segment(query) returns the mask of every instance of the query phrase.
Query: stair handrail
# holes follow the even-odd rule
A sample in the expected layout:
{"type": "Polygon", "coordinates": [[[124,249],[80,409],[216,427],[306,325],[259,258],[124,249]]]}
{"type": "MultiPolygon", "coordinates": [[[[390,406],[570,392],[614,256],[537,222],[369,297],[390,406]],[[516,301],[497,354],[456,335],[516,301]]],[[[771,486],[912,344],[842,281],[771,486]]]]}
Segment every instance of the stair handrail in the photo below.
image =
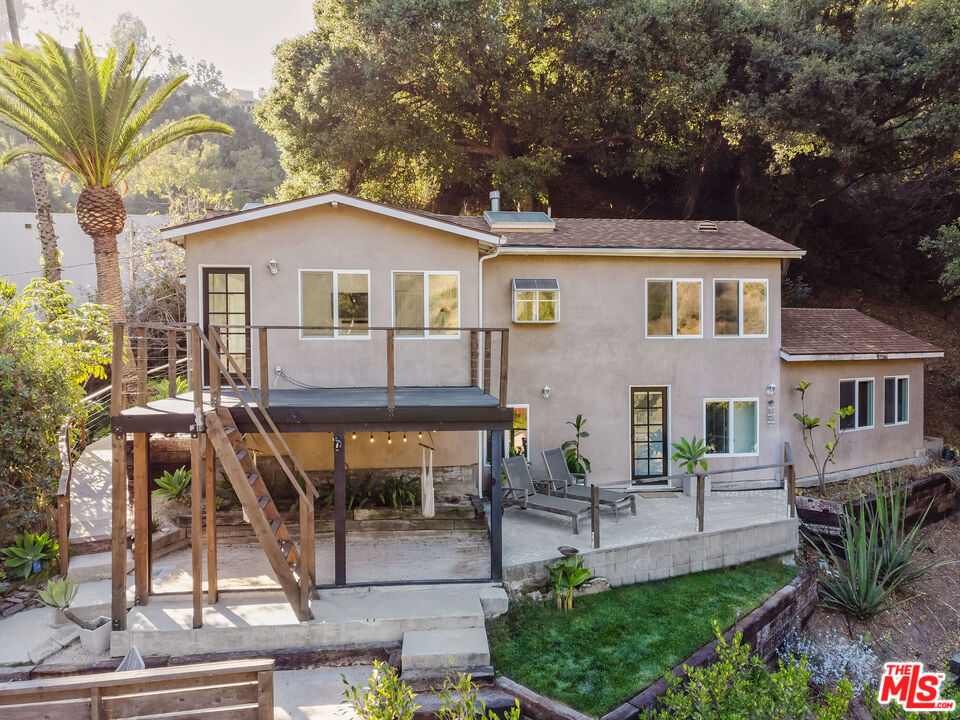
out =
{"type": "MultiPolygon", "coordinates": [[[[217,382],[224,376],[249,417],[266,443],[271,453],[277,460],[289,481],[304,502],[312,502],[307,492],[314,498],[318,498],[319,494],[297,458],[292,452],[273,420],[267,411],[261,411],[272,433],[280,442],[287,454],[292,460],[303,481],[306,491],[299,484],[255,412],[245,398],[233,376],[220,360],[217,348],[198,327],[193,329],[206,349],[211,362],[216,364],[217,382]]],[[[256,397],[252,387],[233,356],[226,347],[216,329],[211,326],[209,332],[225,355],[228,366],[233,366],[240,381],[251,397],[256,397]]],[[[211,389],[213,380],[211,377],[211,389]]]]}

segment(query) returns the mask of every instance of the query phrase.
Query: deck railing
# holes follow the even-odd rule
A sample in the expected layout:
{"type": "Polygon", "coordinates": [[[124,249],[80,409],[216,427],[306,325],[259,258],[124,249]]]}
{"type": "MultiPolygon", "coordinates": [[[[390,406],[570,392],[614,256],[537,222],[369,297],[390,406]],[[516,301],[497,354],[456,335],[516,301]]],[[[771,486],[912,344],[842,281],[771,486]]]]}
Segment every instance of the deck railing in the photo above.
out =
{"type": "MultiPolygon", "coordinates": [[[[505,408],[508,388],[509,328],[448,327],[398,326],[394,327],[372,326],[362,329],[369,335],[375,332],[386,333],[385,349],[386,371],[384,379],[387,390],[387,407],[392,410],[396,404],[396,340],[398,333],[421,333],[425,339],[432,334],[470,334],[470,367],[469,384],[473,387],[480,387],[485,394],[492,394],[492,376],[494,335],[499,335],[499,372],[497,392],[499,407],[505,408]],[[480,362],[481,354],[483,359],[482,366],[480,362]]],[[[327,332],[331,333],[348,332],[357,333],[357,328],[352,326],[284,325],[211,325],[221,336],[232,331],[244,331],[252,337],[255,332],[258,357],[259,405],[264,408],[270,407],[269,390],[271,375],[270,364],[269,331],[327,332]]]]}

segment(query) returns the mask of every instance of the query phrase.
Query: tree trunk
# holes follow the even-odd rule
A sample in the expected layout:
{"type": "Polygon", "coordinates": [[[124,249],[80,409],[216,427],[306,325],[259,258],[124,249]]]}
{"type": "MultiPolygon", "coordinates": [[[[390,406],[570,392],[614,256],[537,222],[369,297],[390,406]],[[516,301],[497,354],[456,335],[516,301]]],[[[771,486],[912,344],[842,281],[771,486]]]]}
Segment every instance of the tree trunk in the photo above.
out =
{"type": "Polygon", "coordinates": [[[98,302],[107,306],[110,323],[126,322],[122,284],[119,262],[119,255],[116,235],[105,234],[92,236],[93,241],[97,275],[98,302]]]}
{"type": "MultiPolygon", "coordinates": [[[[44,270],[44,275],[51,283],[61,280],[61,264],[57,245],[58,241],[53,224],[49,193],[42,158],[30,154],[29,159],[31,180],[37,211],[38,233],[40,239],[44,270]]],[[[21,45],[14,0],[6,0],[5,4],[12,42],[16,45],[21,45]]]]}
{"type": "Polygon", "coordinates": [[[57,282],[61,280],[61,261],[58,246],[58,241],[53,222],[50,199],[45,170],[42,158],[36,155],[29,155],[31,181],[37,210],[36,214],[45,278],[51,282],[57,282]]]}

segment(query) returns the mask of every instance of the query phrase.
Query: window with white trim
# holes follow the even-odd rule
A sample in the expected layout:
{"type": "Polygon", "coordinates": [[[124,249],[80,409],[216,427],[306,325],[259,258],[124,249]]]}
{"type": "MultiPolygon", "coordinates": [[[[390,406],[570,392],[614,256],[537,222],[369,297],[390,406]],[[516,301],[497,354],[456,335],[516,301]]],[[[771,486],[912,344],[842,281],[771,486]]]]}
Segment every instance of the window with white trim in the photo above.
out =
{"type": "Polygon", "coordinates": [[[909,420],[909,376],[904,376],[884,377],[884,425],[893,425],[907,424],[909,420]]]}
{"type": "Polygon", "coordinates": [[[302,329],[301,338],[364,337],[369,337],[369,270],[300,270],[301,326],[341,326],[336,330],[302,329]]]}
{"type": "Polygon", "coordinates": [[[557,279],[531,279],[515,278],[512,282],[513,306],[513,323],[556,323],[559,319],[559,287],[557,279]]]}
{"type": "Polygon", "coordinates": [[[840,430],[847,430],[873,428],[874,424],[874,378],[869,378],[841,379],[839,390],[839,408],[853,407],[855,413],[840,419],[840,430]]]}
{"type": "MultiPolygon", "coordinates": [[[[458,332],[455,328],[459,327],[459,272],[411,272],[399,271],[393,273],[394,295],[394,326],[411,328],[426,327],[428,336],[457,336],[458,332]]],[[[398,330],[395,334],[399,337],[424,337],[424,330],[398,330]]]]}
{"type": "Polygon", "coordinates": [[[766,337],[768,333],[768,281],[764,279],[739,280],[735,279],[715,279],[714,284],[714,334],[718,337],[766,337]]]}
{"type": "MultiPolygon", "coordinates": [[[[504,431],[503,436],[504,444],[502,457],[506,458],[521,455],[529,461],[529,405],[508,405],[513,411],[513,420],[511,429],[504,431]]],[[[492,452],[492,433],[488,431],[485,433],[484,456],[484,463],[489,465],[492,452]]]]}
{"type": "Polygon", "coordinates": [[[702,337],[701,311],[702,307],[702,279],[647,279],[646,284],[647,337],[702,337]]]}
{"type": "Polygon", "coordinates": [[[729,399],[705,399],[704,404],[704,435],[708,455],[758,455],[758,416],[759,398],[731,398],[729,399]]]}

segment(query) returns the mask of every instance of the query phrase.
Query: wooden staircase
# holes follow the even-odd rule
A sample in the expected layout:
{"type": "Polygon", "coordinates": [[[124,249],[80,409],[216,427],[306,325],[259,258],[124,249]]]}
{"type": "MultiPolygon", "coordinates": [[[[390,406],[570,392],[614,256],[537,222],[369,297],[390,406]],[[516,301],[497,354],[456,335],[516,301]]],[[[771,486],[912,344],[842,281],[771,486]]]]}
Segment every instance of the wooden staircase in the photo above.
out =
{"type": "MultiPolygon", "coordinates": [[[[228,409],[220,408],[205,414],[206,430],[224,470],[234,489],[287,599],[301,621],[312,619],[309,604],[314,579],[302,574],[300,552],[292,539],[244,441],[228,409]]],[[[311,532],[305,537],[313,537],[311,532]]]]}

